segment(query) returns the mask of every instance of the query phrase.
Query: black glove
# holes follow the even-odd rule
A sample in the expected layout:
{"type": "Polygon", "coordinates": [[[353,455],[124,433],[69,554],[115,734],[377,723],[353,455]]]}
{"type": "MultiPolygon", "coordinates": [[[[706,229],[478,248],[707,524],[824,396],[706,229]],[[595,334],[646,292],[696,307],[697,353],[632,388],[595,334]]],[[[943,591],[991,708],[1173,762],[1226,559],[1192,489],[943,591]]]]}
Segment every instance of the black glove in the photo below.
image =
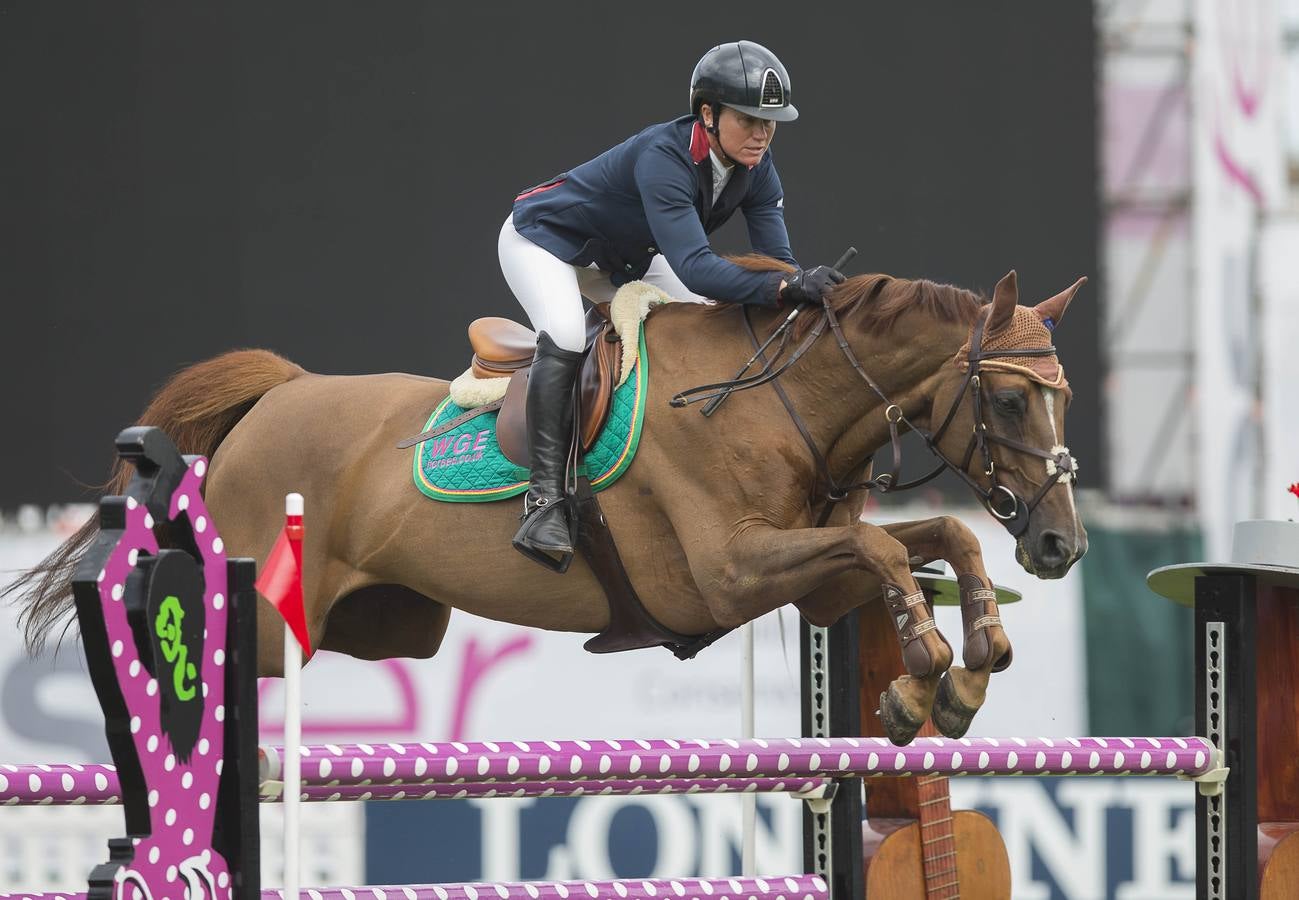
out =
{"type": "Polygon", "coordinates": [[[797,270],[785,278],[786,284],[779,296],[783,302],[797,305],[805,303],[820,303],[823,297],[832,287],[845,281],[845,276],[834,268],[822,265],[808,270],[797,270]]]}

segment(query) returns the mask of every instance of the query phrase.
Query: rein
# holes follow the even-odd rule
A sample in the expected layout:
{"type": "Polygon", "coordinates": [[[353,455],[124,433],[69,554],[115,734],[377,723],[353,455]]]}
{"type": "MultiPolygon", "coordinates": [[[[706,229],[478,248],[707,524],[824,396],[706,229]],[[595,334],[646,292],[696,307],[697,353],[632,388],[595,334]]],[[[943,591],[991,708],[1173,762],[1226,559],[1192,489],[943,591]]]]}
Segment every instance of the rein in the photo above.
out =
{"type": "Polygon", "coordinates": [[[1009,357],[1044,357],[1056,353],[1055,346],[991,351],[982,350],[982,338],[990,312],[981,315],[973,328],[965,380],[938,428],[932,434],[916,426],[869,375],[852,350],[830,301],[823,298],[819,319],[787,361],[777,366],[789,346],[791,324],[807,307],[796,308],[761,345],[745,306],[741,316],[756,351],[734,380],[684,390],[673,397],[669,405],[678,408],[707,399],[703,414],[710,415],[731,393],[771,383],[811,453],[819,474],[826,484],[825,504],[816,526],[825,526],[836,505],[856,491],[875,489],[885,494],[922,486],[949,469],[966,483],[985,507],[1016,538],[1026,531],[1031,514],[1054,485],[1069,479],[1076,471],[1076,463],[1066,448],[1053,454],[989,431],[984,419],[981,363],[986,360],[1009,357]],[[825,458],[777,378],[802,358],[828,326],[851,367],[885,406],[884,413],[888,425],[892,455],[890,471],[872,478],[842,486],[836,481],[825,458]],[[1032,498],[1027,501],[999,482],[991,451],[993,442],[1047,461],[1048,477],[1032,498]],[[967,390],[972,394],[975,426],[959,465],[946,456],[937,445],[953,421],[967,390]],[[902,460],[901,425],[921,436],[931,454],[939,459],[938,465],[925,475],[907,482],[899,482],[902,460]],[[991,486],[986,488],[966,471],[978,451],[991,486]],[[755,376],[741,377],[759,359],[763,366],[755,376]],[[765,350],[778,338],[780,344],[769,359],[765,350]]]}

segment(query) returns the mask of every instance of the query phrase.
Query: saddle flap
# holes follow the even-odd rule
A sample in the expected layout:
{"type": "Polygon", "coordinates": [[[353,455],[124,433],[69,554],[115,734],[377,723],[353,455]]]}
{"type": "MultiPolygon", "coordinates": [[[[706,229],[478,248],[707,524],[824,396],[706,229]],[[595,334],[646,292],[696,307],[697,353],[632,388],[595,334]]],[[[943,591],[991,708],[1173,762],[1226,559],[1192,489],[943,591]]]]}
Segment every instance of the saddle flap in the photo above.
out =
{"type": "Polygon", "coordinates": [[[503,455],[517,466],[530,469],[530,449],[527,437],[526,412],[526,398],[530,367],[515,372],[511,377],[504,401],[497,418],[497,441],[503,455]]]}
{"type": "MultiPolygon", "coordinates": [[[[620,369],[622,348],[607,317],[593,308],[587,315],[588,352],[583,361],[579,377],[581,404],[581,440],[583,453],[591,449],[608,419],[620,369]]],[[[503,455],[517,465],[530,469],[526,419],[526,399],[531,360],[531,356],[514,371],[493,371],[494,377],[511,377],[498,419],[498,439],[503,455]]],[[[474,365],[476,375],[479,361],[476,357],[474,365]]]]}

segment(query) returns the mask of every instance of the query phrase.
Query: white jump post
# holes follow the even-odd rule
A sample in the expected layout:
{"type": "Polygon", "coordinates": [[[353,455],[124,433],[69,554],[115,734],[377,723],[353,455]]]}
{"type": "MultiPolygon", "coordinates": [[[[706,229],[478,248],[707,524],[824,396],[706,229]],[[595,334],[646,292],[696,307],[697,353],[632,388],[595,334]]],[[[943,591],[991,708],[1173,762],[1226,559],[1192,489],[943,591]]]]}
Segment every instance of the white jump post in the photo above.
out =
{"type": "MultiPolygon", "coordinates": [[[[284,731],[285,750],[283,762],[284,772],[284,900],[298,900],[300,893],[300,846],[301,740],[301,684],[302,650],[292,630],[286,623],[284,630],[284,731]]],[[[304,497],[296,492],[287,495],[285,505],[287,528],[292,528],[295,520],[300,531],[304,509],[304,497]]]]}
{"type": "MultiPolygon", "coordinates": [[[[754,664],[754,627],[752,622],[747,622],[741,628],[741,737],[751,740],[755,735],[754,664]]],[[[751,793],[741,795],[742,821],[741,875],[752,876],[756,871],[755,848],[756,807],[757,797],[751,793]]]]}

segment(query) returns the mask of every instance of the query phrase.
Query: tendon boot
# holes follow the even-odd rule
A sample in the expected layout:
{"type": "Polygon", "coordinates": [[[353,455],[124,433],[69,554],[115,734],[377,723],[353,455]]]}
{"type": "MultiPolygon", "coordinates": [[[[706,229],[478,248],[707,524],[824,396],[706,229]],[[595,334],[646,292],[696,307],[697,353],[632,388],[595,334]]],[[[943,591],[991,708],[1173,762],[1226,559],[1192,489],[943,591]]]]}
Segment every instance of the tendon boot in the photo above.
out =
{"type": "Polygon", "coordinates": [[[884,600],[893,618],[901,647],[904,666],[909,675],[919,678],[937,676],[948,669],[954,656],[945,638],[936,629],[936,624],[921,590],[908,595],[897,585],[886,583],[882,586],[884,600]],[[932,652],[921,636],[930,631],[934,631],[940,644],[937,655],[932,652]]]}
{"type": "Polygon", "coordinates": [[[976,574],[960,574],[957,580],[960,593],[964,634],[963,656],[966,669],[981,670],[991,664],[991,672],[1000,672],[1009,667],[1013,657],[1011,645],[1004,631],[999,614],[995,591],[990,584],[976,574]]]}
{"type": "Polygon", "coordinates": [[[570,455],[574,442],[574,415],[575,383],[583,357],[583,353],[563,350],[556,346],[548,334],[543,331],[538,334],[536,352],[529,377],[526,412],[531,467],[529,488],[525,496],[522,523],[512,541],[513,546],[526,556],[559,573],[566,571],[572,559],[574,537],[566,491],[570,455]]]}

